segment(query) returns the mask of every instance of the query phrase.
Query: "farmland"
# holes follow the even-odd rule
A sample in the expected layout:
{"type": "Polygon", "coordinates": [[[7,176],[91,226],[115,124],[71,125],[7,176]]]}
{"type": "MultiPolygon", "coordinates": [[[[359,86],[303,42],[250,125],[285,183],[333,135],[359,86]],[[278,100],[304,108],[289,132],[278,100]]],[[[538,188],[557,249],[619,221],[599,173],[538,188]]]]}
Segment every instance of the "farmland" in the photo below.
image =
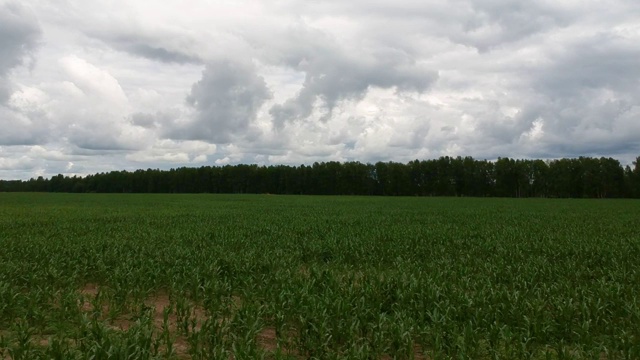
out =
{"type": "Polygon", "coordinates": [[[155,359],[305,359],[640,359],[640,203],[633,200],[595,200],[274,196],[262,195],[0,194],[0,359],[155,359]]]}

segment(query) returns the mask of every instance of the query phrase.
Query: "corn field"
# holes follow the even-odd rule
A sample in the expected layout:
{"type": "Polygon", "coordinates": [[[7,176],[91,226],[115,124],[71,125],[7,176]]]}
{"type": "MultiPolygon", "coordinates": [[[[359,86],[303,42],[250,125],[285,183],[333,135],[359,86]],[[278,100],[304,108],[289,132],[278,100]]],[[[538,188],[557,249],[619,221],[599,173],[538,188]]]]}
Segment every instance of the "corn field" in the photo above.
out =
{"type": "Polygon", "coordinates": [[[593,200],[280,196],[258,195],[196,195],[0,194],[0,359],[578,359],[640,359],[640,203],[632,200],[593,200]]]}

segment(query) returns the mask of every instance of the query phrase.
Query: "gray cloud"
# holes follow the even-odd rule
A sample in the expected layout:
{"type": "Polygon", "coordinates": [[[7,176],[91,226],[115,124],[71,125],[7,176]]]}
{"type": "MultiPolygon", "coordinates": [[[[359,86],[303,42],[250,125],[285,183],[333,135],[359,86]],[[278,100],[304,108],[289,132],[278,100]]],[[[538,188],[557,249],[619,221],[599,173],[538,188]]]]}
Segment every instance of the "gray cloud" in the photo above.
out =
{"type": "Polygon", "coordinates": [[[640,90],[640,67],[637,62],[640,57],[640,46],[635,39],[625,38],[612,34],[603,33],[580,41],[565,48],[553,54],[552,63],[547,67],[542,67],[533,80],[534,85],[539,91],[552,96],[572,96],[583,89],[604,88],[620,92],[636,91],[640,90]]]}
{"type": "Polygon", "coordinates": [[[392,2],[380,0],[372,1],[342,1],[337,0],[311,3],[291,2],[287,4],[302,16],[330,17],[335,16],[347,16],[351,19],[357,19],[366,27],[368,32],[396,46],[411,48],[416,46],[415,42],[425,37],[438,37],[447,39],[454,43],[473,47],[482,53],[506,44],[517,42],[539,33],[547,33],[558,27],[565,27],[584,13],[583,7],[571,7],[558,3],[542,1],[497,0],[453,0],[444,2],[436,0],[400,1],[392,2]],[[409,37],[415,44],[403,44],[409,37]],[[421,35],[414,38],[414,34],[421,35]]]}
{"type": "Polygon", "coordinates": [[[157,126],[157,115],[146,113],[136,113],[131,115],[131,123],[134,125],[146,128],[152,128],[157,126]]]}
{"type": "Polygon", "coordinates": [[[137,147],[121,142],[116,136],[120,134],[112,135],[113,134],[101,135],[88,132],[79,132],[74,134],[68,139],[71,143],[81,149],[86,149],[86,150],[103,152],[106,151],[112,151],[125,152],[128,150],[135,150],[137,147]]]}
{"type": "Polygon", "coordinates": [[[178,123],[166,124],[165,135],[174,139],[204,140],[216,143],[222,143],[229,142],[233,136],[247,131],[256,117],[257,112],[266,100],[271,99],[271,93],[262,77],[256,74],[256,70],[252,63],[240,59],[236,60],[222,60],[208,63],[202,75],[202,79],[193,86],[189,95],[186,100],[188,105],[195,110],[195,114],[191,120],[184,123],[178,123]]]}
{"type": "Polygon", "coordinates": [[[399,91],[407,91],[422,92],[429,88],[438,78],[437,72],[419,64],[407,54],[394,48],[381,48],[371,52],[358,51],[354,48],[346,49],[335,42],[332,38],[321,32],[302,27],[289,29],[286,42],[279,44],[280,48],[276,48],[275,60],[306,74],[302,88],[296,96],[281,104],[274,105],[270,111],[276,128],[282,128],[286,122],[309,117],[317,101],[329,111],[323,116],[325,120],[331,117],[332,111],[342,100],[361,100],[371,87],[391,88],[395,87],[399,91]]]}
{"type": "Polygon", "coordinates": [[[175,126],[175,122],[178,121],[181,116],[180,112],[176,109],[169,109],[171,110],[159,111],[153,113],[149,113],[139,112],[135,113],[130,116],[130,123],[135,126],[141,127],[147,129],[155,129],[163,126],[168,127],[175,126]]]}
{"type": "Polygon", "coordinates": [[[475,0],[462,2],[457,6],[465,6],[470,10],[469,15],[463,24],[462,32],[449,35],[450,40],[472,46],[483,52],[488,51],[496,47],[525,39],[535,34],[549,32],[556,28],[568,25],[572,18],[576,16],[575,12],[550,3],[535,1],[503,0],[499,1],[491,0],[475,0]]]}
{"type": "Polygon", "coordinates": [[[531,89],[536,92],[530,95],[531,99],[524,108],[523,116],[528,124],[538,118],[543,120],[544,136],[538,146],[537,152],[565,156],[602,154],[619,154],[639,151],[640,124],[638,120],[640,101],[640,68],[637,63],[640,56],[640,46],[635,39],[612,33],[603,32],[591,37],[581,38],[559,50],[555,50],[550,53],[551,61],[531,74],[531,89]]]}
{"type": "Polygon", "coordinates": [[[125,36],[114,37],[116,38],[103,37],[103,39],[117,49],[137,56],[167,63],[190,64],[200,64],[204,61],[197,56],[177,49],[169,49],[159,44],[153,44],[156,39],[146,39],[133,35],[129,37],[125,36]]]}
{"type": "Polygon", "coordinates": [[[31,120],[26,116],[18,112],[0,105],[0,135],[0,146],[31,145],[41,144],[46,141],[48,134],[47,128],[43,127],[33,126],[32,120],[31,120]]]}
{"type": "Polygon", "coordinates": [[[10,94],[11,90],[10,84],[7,75],[11,69],[24,63],[25,58],[29,56],[38,44],[41,34],[41,30],[38,22],[32,11],[17,2],[9,2],[4,4],[0,4],[0,103],[6,100],[10,94]]]}
{"type": "Polygon", "coordinates": [[[28,115],[39,115],[37,114],[23,114],[9,102],[10,97],[14,90],[13,82],[9,75],[12,69],[24,64],[38,45],[41,35],[41,30],[37,19],[31,10],[15,2],[0,4],[0,130],[0,145],[6,145],[10,146],[30,144],[36,144],[42,142],[46,136],[46,127],[34,128],[28,115]]]}

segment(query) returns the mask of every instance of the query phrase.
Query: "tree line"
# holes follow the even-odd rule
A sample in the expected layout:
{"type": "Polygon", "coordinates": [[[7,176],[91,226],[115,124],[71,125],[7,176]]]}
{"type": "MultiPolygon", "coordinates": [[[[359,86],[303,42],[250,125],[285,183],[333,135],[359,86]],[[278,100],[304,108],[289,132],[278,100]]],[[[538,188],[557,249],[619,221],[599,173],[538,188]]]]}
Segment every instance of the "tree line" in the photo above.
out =
{"type": "Polygon", "coordinates": [[[630,198],[640,198],[640,156],[629,166],[623,167],[619,161],[612,158],[579,157],[544,161],[501,158],[495,161],[477,160],[470,157],[453,157],[445,156],[437,159],[411,161],[407,163],[389,162],[366,163],[356,162],[317,162],[311,165],[290,166],[282,165],[261,166],[249,165],[204,166],[197,168],[184,167],[170,170],[151,169],[131,171],[115,171],[90,175],[84,177],[59,175],[48,178],[39,177],[24,181],[20,180],[0,181],[0,191],[23,192],[172,193],[260,193],[283,194],[336,195],[434,196],[515,197],[630,198]]]}

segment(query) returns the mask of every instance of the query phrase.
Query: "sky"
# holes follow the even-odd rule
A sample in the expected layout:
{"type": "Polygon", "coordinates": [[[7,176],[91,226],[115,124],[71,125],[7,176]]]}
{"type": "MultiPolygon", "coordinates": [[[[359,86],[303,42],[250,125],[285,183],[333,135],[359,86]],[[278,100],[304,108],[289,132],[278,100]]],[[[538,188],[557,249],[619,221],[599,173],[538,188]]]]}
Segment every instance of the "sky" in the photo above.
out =
{"type": "Polygon", "coordinates": [[[467,156],[492,160],[501,157],[546,159],[583,156],[612,157],[628,165],[640,154],[640,0],[337,0],[315,1],[287,0],[188,0],[184,1],[116,0],[0,0],[0,179],[23,179],[60,174],[71,176],[119,170],[212,166],[231,164],[311,164],[317,161],[403,162],[447,156],[467,156]]]}

